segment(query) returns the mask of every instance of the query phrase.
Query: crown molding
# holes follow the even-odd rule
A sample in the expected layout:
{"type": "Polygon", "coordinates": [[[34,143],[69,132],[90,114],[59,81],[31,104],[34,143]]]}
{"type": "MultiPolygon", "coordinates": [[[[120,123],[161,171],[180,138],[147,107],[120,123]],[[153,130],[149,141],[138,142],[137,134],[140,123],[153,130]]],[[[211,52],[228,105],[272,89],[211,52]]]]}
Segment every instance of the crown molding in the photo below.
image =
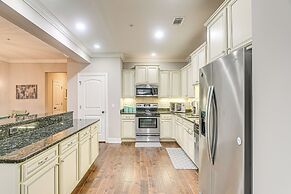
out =
{"type": "Polygon", "coordinates": [[[184,59],[158,59],[142,58],[125,58],[123,61],[123,62],[128,63],[167,63],[165,62],[174,63],[183,63],[188,62],[184,59]]]}

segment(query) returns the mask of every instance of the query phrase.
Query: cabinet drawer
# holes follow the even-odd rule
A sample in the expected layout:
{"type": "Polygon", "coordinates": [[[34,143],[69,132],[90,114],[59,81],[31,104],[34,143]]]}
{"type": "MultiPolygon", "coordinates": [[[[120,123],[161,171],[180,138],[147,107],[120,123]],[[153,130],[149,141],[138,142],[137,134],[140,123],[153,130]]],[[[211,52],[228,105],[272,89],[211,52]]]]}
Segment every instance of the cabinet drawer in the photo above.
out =
{"type": "Polygon", "coordinates": [[[135,115],[123,115],[121,116],[122,120],[134,120],[135,119],[135,115]]]}
{"type": "Polygon", "coordinates": [[[172,115],[168,114],[170,115],[166,114],[161,114],[161,116],[160,114],[161,120],[171,120],[172,119],[172,115]]]}
{"type": "Polygon", "coordinates": [[[79,141],[81,141],[89,137],[90,137],[90,127],[88,127],[84,129],[80,132],[79,133],[79,141]]]}
{"type": "Polygon", "coordinates": [[[73,135],[73,136],[63,141],[59,144],[59,149],[60,155],[64,153],[68,150],[72,148],[72,147],[78,143],[78,137],[77,135],[73,135]]]}
{"type": "Polygon", "coordinates": [[[100,127],[100,121],[92,125],[91,126],[90,130],[91,136],[92,136],[97,133],[100,127]]]}
{"type": "Polygon", "coordinates": [[[51,161],[57,158],[58,156],[58,147],[56,146],[52,148],[35,157],[35,158],[23,164],[21,168],[22,170],[22,181],[26,181],[28,179],[33,175],[38,172],[43,168],[51,161]]]}
{"type": "Polygon", "coordinates": [[[176,122],[181,123],[183,123],[183,118],[181,118],[177,116],[176,117],[176,122]]]}
{"type": "Polygon", "coordinates": [[[184,120],[184,123],[182,124],[186,125],[184,126],[190,129],[194,128],[194,123],[192,123],[188,121],[184,120]]]}

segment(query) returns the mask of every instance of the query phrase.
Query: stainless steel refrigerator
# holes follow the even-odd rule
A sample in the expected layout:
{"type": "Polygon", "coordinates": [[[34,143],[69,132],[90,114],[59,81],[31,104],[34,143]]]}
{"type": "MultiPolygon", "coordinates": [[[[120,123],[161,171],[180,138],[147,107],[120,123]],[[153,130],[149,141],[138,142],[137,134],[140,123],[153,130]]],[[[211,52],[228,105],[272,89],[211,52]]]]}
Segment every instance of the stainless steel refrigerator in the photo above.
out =
{"type": "Polygon", "coordinates": [[[199,194],[251,194],[252,180],[252,164],[251,160],[252,152],[252,135],[252,119],[252,48],[245,47],[237,50],[232,53],[217,60],[200,69],[199,75],[200,83],[200,134],[199,138],[200,142],[199,147],[200,156],[199,179],[199,194]]]}

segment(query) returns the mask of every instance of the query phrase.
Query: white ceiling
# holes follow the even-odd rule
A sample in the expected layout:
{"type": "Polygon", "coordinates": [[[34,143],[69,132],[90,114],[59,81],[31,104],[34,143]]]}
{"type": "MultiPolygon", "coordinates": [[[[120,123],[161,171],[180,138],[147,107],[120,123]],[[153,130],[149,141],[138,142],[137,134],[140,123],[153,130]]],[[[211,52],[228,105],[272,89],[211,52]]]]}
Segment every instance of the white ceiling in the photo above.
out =
{"type": "Polygon", "coordinates": [[[8,62],[15,63],[13,62],[38,61],[47,61],[52,60],[56,61],[60,60],[65,60],[66,58],[62,53],[35,37],[5,19],[1,17],[0,18],[0,61],[8,62]]]}
{"type": "Polygon", "coordinates": [[[154,59],[183,60],[197,47],[205,40],[205,29],[203,25],[207,19],[224,0],[60,0],[34,0],[42,3],[57,19],[82,42],[86,48],[96,55],[102,53],[123,53],[127,60],[156,58],[154,59]],[[175,16],[181,16],[185,17],[184,23],[180,26],[172,26],[172,21],[175,16]],[[153,35],[156,30],[162,30],[166,33],[164,39],[160,40],[153,39],[153,35]],[[84,32],[77,31],[75,27],[76,22],[82,22],[86,24],[87,28],[84,32]],[[99,43],[102,47],[98,49],[93,48],[95,43],[99,43]],[[152,52],[158,53],[156,57],[151,56],[152,52]],[[129,27],[130,23],[135,26],[129,27]]]}

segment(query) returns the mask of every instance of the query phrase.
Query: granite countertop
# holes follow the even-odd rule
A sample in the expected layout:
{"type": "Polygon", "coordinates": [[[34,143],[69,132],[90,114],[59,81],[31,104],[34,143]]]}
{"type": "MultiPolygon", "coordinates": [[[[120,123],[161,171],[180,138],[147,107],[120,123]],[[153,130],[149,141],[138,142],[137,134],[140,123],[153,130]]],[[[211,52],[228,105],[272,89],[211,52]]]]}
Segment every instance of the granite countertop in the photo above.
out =
{"type": "Polygon", "coordinates": [[[17,124],[15,123],[19,124],[23,123],[32,122],[33,120],[52,116],[60,115],[72,112],[73,111],[68,111],[70,112],[53,113],[48,113],[34,114],[30,114],[26,116],[23,116],[26,118],[22,119],[10,118],[0,119],[0,126],[2,127],[6,125],[17,124]]]}
{"type": "Polygon", "coordinates": [[[194,116],[189,113],[173,113],[176,115],[190,122],[195,123],[195,120],[199,119],[199,115],[195,116],[197,115],[194,116]]]}
{"type": "MultiPolygon", "coordinates": [[[[199,117],[199,115],[195,115],[194,117],[191,113],[192,112],[180,113],[174,113],[172,112],[168,109],[159,109],[157,112],[161,114],[173,114],[178,116],[190,122],[195,123],[195,119],[196,121],[199,117]]],[[[135,114],[135,112],[125,112],[122,110],[119,112],[122,114],[135,114]]]]}
{"type": "MultiPolygon", "coordinates": [[[[24,134],[20,137],[16,137],[0,140],[0,163],[20,163],[32,157],[53,146],[67,138],[77,133],[88,126],[95,123],[100,120],[87,119],[85,120],[75,119],[71,121],[70,125],[66,125],[62,128],[58,128],[55,132],[53,128],[50,130],[46,129],[46,131],[40,129],[31,133],[24,134]]],[[[59,123],[62,124],[64,123],[59,123]]]]}

